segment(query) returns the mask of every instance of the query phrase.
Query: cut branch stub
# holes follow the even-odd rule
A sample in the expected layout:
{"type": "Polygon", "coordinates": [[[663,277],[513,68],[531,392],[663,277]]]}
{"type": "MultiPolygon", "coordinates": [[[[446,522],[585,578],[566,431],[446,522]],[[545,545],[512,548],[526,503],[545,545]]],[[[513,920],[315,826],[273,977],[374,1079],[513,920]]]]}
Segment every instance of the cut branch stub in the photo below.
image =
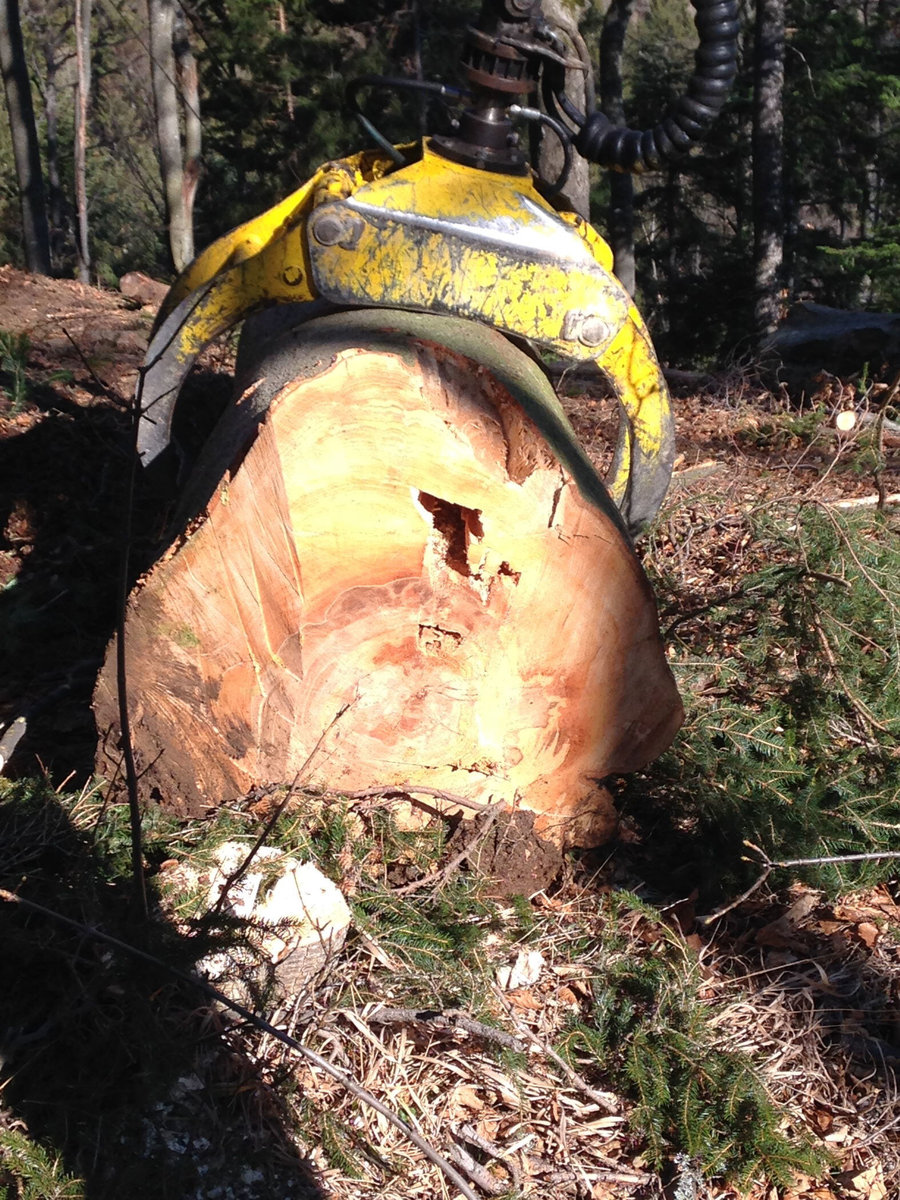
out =
{"type": "MultiPolygon", "coordinates": [[[[202,513],[131,597],[126,624],[129,699],[143,786],[169,805],[192,812],[302,771],[305,785],[351,790],[424,784],[481,802],[501,800],[538,813],[535,829],[560,844],[598,844],[613,828],[611,805],[597,778],[641,767],[666,747],[681,721],[682,707],[662,650],[653,595],[596,475],[585,473],[585,459],[539,370],[494,332],[452,319],[381,313],[325,318],[261,345],[242,400],[225,417],[188,492],[185,517],[202,505],[202,513]]],[[[115,673],[111,651],[95,695],[98,724],[115,743],[115,673]]]]}

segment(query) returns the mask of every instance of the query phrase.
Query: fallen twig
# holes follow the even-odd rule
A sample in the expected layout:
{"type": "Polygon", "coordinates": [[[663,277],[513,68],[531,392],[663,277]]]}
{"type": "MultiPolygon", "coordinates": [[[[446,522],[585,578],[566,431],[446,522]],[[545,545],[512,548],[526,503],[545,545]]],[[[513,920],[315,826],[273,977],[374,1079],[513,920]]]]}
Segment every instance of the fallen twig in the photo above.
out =
{"type": "Polygon", "coordinates": [[[340,796],[354,800],[371,798],[377,796],[403,795],[410,796],[422,795],[437,798],[449,803],[480,812],[490,812],[496,805],[477,802],[448,791],[425,786],[404,783],[390,786],[375,786],[357,791],[333,791],[324,793],[328,795],[340,796]]]}
{"type": "Polygon", "coordinates": [[[89,359],[82,348],[64,325],[60,325],[60,329],[77,354],[85,370],[90,376],[101,391],[116,404],[121,406],[123,402],[122,398],[115,396],[111,389],[98,375],[91,364],[89,359]]]}
{"type": "Polygon", "coordinates": [[[481,1135],[473,1124],[466,1124],[459,1127],[457,1134],[469,1144],[473,1145],[500,1163],[509,1172],[514,1186],[518,1188],[521,1184],[521,1176],[519,1170],[506,1152],[481,1135]]]}
{"type": "Polygon", "coordinates": [[[18,905],[47,917],[84,935],[116,948],[132,957],[148,962],[198,990],[208,997],[242,1017],[244,1021],[292,1049],[309,1062],[333,1078],[356,1098],[374,1109],[418,1148],[460,1191],[467,1200],[479,1200],[466,1181],[450,1163],[433,1149],[427,1141],[369,1091],[317,1053],[203,980],[168,964],[159,958],[100,930],[69,918],[42,905],[19,896],[4,888],[0,888],[0,900],[18,905]]]}
{"type": "Polygon", "coordinates": [[[403,896],[432,885],[439,886],[443,885],[472,853],[494,823],[502,808],[503,804],[497,804],[485,812],[484,817],[473,836],[466,843],[460,851],[441,868],[411,883],[391,890],[393,895],[403,896]]]}
{"type": "Polygon", "coordinates": [[[617,1111],[616,1098],[610,1094],[597,1091],[589,1086],[585,1080],[558,1054],[532,1031],[524,1022],[519,1022],[511,1006],[499,988],[495,986],[493,992],[522,1035],[526,1037],[548,1058],[557,1065],[571,1084],[584,1094],[606,1113],[613,1113],[617,1111]]]}
{"type": "MultiPolygon", "coordinates": [[[[891,859],[900,859],[900,850],[802,858],[772,861],[760,847],[745,839],[744,844],[759,856],[759,864],[762,868],[760,875],[748,889],[736,898],[707,915],[695,918],[699,925],[708,925],[736,908],[757,891],[766,881],[773,870],[803,866],[823,865],[867,861],[877,861],[891,859]]],[[[742,856],[742,861],[754,861],[746,856],[742,856]]]]}
{"type": "Polygon", "coordinates": [[[138,450],[138,436],[145,374],[142,370],[132,409],[131,457],[127,472],[123,524],[121,536],[121,557],[118,582],[116,625],[116,687],[120,732],[129,815],[132,879],[136,907],[144,924],[149,920],[149,912],[143,861],[142,832],[142,813],[138,788],[138,775],[131,732],[130,715],[127,690],[126,635],[127,602],[129,590],[134,512],[139,457],[138,450]]]}
{"type": "Polygon", "coordinates": [[[505,1195],[509,1190],[507,1184],[496,1178],[483,1166],[475,1161],[469,1153],[460,1144],[454,1144],[449,1148],[448,1155],[469,1177],[477,1186],[490,1195],[505,1195]]]}
{"type": "Polygon", "coordinates": [[[388,1025],[424,1022],[437,1028],[443,1028],[456,1026],[484,1039],[521,1053],[525,1050],[524,1042],[503,1030],[483,1024],[459,1010],[454,1009],[434,1010],[418,1010],[407,1008],[378,1007],[372,1011],[364,1013],[364,1019],[370,1023],[388,1025]]]}
{"type": "Polygon", "coordinates": [[[727,467],[727,463],[717,460],[706,460],[701,462],[675,469],[672,474],[673,486],[688,483],[715,473],[727,467]]]}
{"type": "Polygon", "coordinates": [[[845,510],[863,507],[891,507],[900,506],[900,493],[887,494],[882,497],[877,493],[872,495],[828,501],[819,501],[824,507],[845,510]]]}

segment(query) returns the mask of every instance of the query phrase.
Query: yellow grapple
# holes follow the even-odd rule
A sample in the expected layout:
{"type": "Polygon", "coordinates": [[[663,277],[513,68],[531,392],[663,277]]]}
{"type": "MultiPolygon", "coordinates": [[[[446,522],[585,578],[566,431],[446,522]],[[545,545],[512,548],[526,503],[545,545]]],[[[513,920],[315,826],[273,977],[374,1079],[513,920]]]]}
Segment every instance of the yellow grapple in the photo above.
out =
{"type": "Polygon", "coordinates": [[[590,225],[574,214],[555,210],[537,191],[530,176],[489,172],[447,158],[426,144],[417,160],[401,167],[387,152],[365,152],[324,166],[301,188],[272,209],[221,238],[195,260],[173,286],[160,314],[142,375],[139,450],[144,465],[154,461],[169,445],[173,411],[181,385],[198,355],[211,340],[253,312],[275,304],[324,301],[337,308],[388,308],[445,314],[481,322],[553,356],[565,366],[595,363],[611,380],[623,410],[618,444],[607,484],[627,528],[633,535],[654,518],[668,486],[674,455],[673,424],[665,381],[640,314],[612,272],[612,252],[590,225]]]}

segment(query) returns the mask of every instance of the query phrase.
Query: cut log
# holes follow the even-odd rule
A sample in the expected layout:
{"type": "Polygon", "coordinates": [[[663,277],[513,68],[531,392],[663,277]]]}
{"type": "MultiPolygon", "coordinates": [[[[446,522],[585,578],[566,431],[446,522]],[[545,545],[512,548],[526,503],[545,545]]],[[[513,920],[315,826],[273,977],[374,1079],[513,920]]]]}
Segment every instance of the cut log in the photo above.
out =
{"type": "Polygon", "coordinates": [[[865,371],[870,379],[886,377],[900,368],[900,314],[837,309],[810,302],[800,302],[794,306],[764,347],[764,358],[774,355],[787,369],[788,381],[807,380],[807,391],[814,376],[825,371],[847,380],[865,371]]]}
{"type": "MultiPolygon", "coordinates": [[[[498,334],[468,322],[410,314],[365,313],[336,315],[279,335],[242,358],[245,391],[217,430],[187,492],[183,533],[129,601],[126,626],[128,689],[134,744],[145,795],[189,814],[300,773],[304,785],[346,790],[428,786],[483,804],[500,801],[538,814],[535,830],[558,844],[598,845],[615,826],[610,801],[598,778],[642,767],[667,746],[682,720],[681,703],[661,646],[654,597],[605,490],[575,439],[542,372],[498,334]]],[[[106,759],[117,757],[115,665],[112,646],[94,698],[106,759]]]]}

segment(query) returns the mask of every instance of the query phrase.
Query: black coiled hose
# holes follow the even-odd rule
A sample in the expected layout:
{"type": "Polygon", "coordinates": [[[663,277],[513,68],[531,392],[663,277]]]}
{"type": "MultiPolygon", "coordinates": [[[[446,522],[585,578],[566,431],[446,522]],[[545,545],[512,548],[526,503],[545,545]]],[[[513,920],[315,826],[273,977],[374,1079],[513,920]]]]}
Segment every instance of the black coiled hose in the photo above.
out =
{"type": "Polygon", "coordinates": [[[599,111],[586,116],[573,140],[577,151],[586,158],[610,169],[637,174],[656,169],[680,157],[703,135],[720,111],[731,90],[737,69],[739,21],[737,0],[692,0],[700,43],[695,54],[695,66],[685,94],[679,98],[669,113],[652,130],[642,131],[615,125],[599,111]]]}

